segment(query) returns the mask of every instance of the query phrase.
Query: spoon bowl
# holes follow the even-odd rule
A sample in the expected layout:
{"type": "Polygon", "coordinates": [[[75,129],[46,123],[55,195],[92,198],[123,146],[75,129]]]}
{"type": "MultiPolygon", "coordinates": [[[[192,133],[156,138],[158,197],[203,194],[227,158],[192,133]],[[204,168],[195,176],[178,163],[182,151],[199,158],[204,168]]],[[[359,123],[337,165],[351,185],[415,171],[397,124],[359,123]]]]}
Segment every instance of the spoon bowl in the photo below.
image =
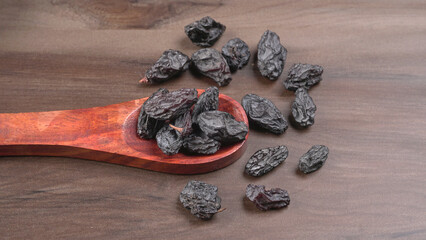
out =
{"type": "MultiPolygon", "coordinates": [[[[155,139],[148,140],[139,138],[136,132],[137,121],[141,106],[149,98],[143,98],[127,102],[100,107],[82,109],[42,112],[18,113],[6,113],[0,114],[0,156],[61,156],[86,159],[111,163],[163,172],[179,174],[193,174],[209,172],[225,167],[237,160],[245,151],[248,133],[244,141],[228,146],[223,146],[214,155],[188,155],[181,153],[173,155],[166,155],[158,148],[155,139]]],[[[238,102],[226,95],[219,94],[219,110],[227,112],[234,116],[237,121],[244,121],[248,126],[248,120],[244,110],[238,102]]],[[[198,89],[199,95],[205,90],[198,89]]]]}

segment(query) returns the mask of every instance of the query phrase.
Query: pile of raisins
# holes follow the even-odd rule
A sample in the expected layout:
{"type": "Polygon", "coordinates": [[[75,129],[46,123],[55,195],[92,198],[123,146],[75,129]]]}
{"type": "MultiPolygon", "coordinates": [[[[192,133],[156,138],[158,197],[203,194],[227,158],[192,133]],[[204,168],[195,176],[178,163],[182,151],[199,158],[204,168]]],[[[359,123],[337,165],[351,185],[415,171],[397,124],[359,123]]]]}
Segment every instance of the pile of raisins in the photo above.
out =
{"type": "MultiPolygon", "coordinates": [[[[141,107],[136,133],[142,138],[149,139],[155,138],[161,151],[169,155],[181,152],[189,154],[215,154],[221,146],[243,141],[248,133],[248,126],[243,122],[239,122],[229,113],[218,111],[219,102],[218,98],[219,92],[218,87],[210,87],[198,97],[196,89],[182,89],[171,92],[163,88],[156,91],[141,107]]],[[[202,48],[189,57],[180,51],[170,49],[164,52],[154,65],[146,71],[145,76],[140,82],[151,84],[163,83],[178,76],[187,69],[191,69],[211,79],[220,87],[229,85],[232,80],[231,74],[247,65],[251,55],[248,45],[242,40],[238,38],[231,39],[222,47],[221,51],[211,48],[226,30],[226,26],[207,16],[184,27],[185,33],[194,44],[202,48]]],[[[322,80],[323,66],[298,63],[291,67],[283,84],[286,90],[294,91],[295,98],[291,106],[291,115],[289,120],[296,129],[312,126],[317,108],[308,90],[322,80]]],[[[278,135],[283,134],[288,128],[289,124],[281,112],[271,100],[254,94],[246,94],[241,102],[252,127],[278,135]]],[[[255,56],[256,66],[261,76],[275,82],[282,74],[287,56],[287,49],[283,46],[277,33],[267,30],[261,36],[255,56]]],[[[214,214],[221,211],[221,199],[217,194],[218,190],[216,186],[198,181],[190,181],[184,188],[179,198],[185,208],[190,209],[191,213],[202,219],[211,219],[214,214]]],[[[290,153],[285,145],[262,148],[255,152],[248,161],[245,167],[245,173],[254,177],[260,177],[270,172],[284,162],[290,153]]],[[[245,196],[261,210],[277,209],[289,206],[290,200],[287,190],[279,188],[266,189],[263,185],[248,184],[245,196]]],[[[323,166],[330,150],[324,145],[315,145],[299,159],[298,170],[305,174],[316,171],[323,166]]]]}
{"type": "Polygon", "coordinates": [[[166,89],[161,88],[145,101],[140,110],[137,126],[137,133],[141,138],[148,139],[155,138],[158,146],[164,154],[171,155],[176,154],[181,151],[187,153],[204,154],[208,155],[213,154],[219,149],[221,145],[228,145],[243,141],[248,133],[248,126],[243,122],[239,122],[229,113],[217,110],[219,106],[219,91],[217,87],[210,87],[205,90],[198,99],[198,93],[196,89],[181,89],[170,92],[166,89]]]}
{"type": "MultiPolygon", "coordinates": [[[[189,39],[196,45],[203,48],[193,53],[191,58],[177,50],[170,49],[164,52],[157,62],[146,71],[144,78],[139,81],[141,83],[153,84],[162,83],[178,76],[189,68],[213,80],[219,86],[226,86],[232,81],[231,72],[234,72],[248,64],[251,54],[248,45],[242,40],[238,38],[231,39],[222,47],[221,52],[215,49],[211,48],[214,44],[222,35],[226,28],[226,26],[216,21],[212,18],[207,16],[184,27],[184,30],[189,39]]],[[[270,59],[268,58],[263,61],[266,65],[270,59]]],[[[284,62],[281,65],[283,66],[284,62]]]]}

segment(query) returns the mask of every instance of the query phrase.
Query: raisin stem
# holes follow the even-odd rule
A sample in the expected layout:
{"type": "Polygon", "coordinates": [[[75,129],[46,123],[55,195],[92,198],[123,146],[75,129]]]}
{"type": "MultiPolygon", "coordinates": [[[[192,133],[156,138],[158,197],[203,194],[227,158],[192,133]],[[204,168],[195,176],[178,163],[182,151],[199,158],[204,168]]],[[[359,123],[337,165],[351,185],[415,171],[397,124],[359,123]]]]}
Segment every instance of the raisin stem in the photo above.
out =
{"type": "Polygon", "coordinates": [[[221,208],[216,212],[219,213],[223,211],[227,210],[227,208],[221,208]]]}
{"type": "Polygon", "coordinates": [[[140,80],[139,79],[139,84],[145,84],[149,82],[147,78],[145,77],[143,78],[140,80]]]}
{"type": "Polygon", "coordinates": [[[169,124],[170,127],[174,129],[180,133],[184,132],[183,131],[183,128],[177,127],[171,124],[169,124]]]}

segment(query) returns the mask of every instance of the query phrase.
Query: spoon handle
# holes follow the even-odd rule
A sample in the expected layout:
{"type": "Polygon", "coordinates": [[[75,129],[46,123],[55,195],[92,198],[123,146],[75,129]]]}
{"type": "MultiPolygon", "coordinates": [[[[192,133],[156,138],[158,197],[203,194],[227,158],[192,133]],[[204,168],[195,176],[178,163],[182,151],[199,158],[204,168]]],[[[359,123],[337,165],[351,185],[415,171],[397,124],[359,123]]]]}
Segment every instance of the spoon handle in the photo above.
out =
{"type": "Polygon", "coordinates": [[[23,155],[54,156],[62,156],[94,159],[92,155],[97,154],[96,159],[102,160],[102,152],[114,153],[119,144],[124,144],[121,135],[124,119],[133,110],[140,106],[142,99],[119,104],[85,109],[40,112],[18,113],[4,113],[0,114],[0,156],[23,155]]]}

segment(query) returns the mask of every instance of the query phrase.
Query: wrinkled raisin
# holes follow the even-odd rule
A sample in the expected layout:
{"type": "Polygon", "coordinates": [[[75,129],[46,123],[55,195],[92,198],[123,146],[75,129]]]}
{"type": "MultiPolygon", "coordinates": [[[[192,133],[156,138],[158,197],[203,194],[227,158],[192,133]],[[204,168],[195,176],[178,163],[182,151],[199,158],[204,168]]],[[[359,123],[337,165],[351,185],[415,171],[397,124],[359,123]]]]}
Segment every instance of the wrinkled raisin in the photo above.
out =
{"type": "Polygon", "coordinates": [[[308,89],[312,86],[318,83],[322,80],[323,67],[318,65],[304,64],[299,63],[295,64],[290,68],[287,79],[284,82],[285,88],[292,91],[296,91],[297,89],[302,87],[308,89]]]}
{"type": "Polygon", "coordinates": [[[150,139],[154,138],[159,129],[163,126],[164,122],[165,121],[158,120],[151,117],[147,114],[145,110],[146,102],[156,96],[168,93],[169,91],[166,89],[160,88],[149,97],[147,101],[145,101],[141,108],[140,113],[138,119],[137,129],[137,133],[141,138],[150,139]]]}
{"type": "Polygon", "coordinates": [[[146,79],[141,80],[141,83],[147,82],[152,84],[153,83],[159,83],[164,82],[184,71],[187,70],[190,62],[190,58],[186,55],[179,51],[170,49],[171,50],[164,51],[162,55],[153,66],[146,71],[145,76],[146,79]]]}
{"type": "Polygon", "coordinates": [[[306,174],[309,173],[313,172],[317,170],[323,166],[328,156],[329,150],[326,146],[322,145],[313,145],[312,148],[299,159],[299,164],[298,166],[300,171],[306,174]]]}
{"type": "Polygon", "coordinates": [[[218,189],[216,186],[199,181],[191,180],[193,181],[189,181],[180,194],[179,198],[181,202],[185,208],[190,209],[191,213],[197,217],[206,220],[211,219],[216,212],[221,208],[221,198],[217,195],[218,189]]]}
{"type": "Polygon", "coordinates": [[[192,118],[191,111],[188,111],[178,117],[174,122],[174,127],[180,128],[179,131],[182,135],[183,136],[187,136],[192,133],[193,130],[192,125],[192,118]]]}
{"type": "Polygon", "coordinates": [[[258,177],[263,175],[269,172],[286,160],[288,155],[288,151],[287,147],[282,145],[282,146],[273,147],[261,149],[252,155],[245,167],[245,172],[252,176],[258,177]]]}
{"type": "Polygon", "coordinates": [[[168,155],[172,155],[178,153],[183,143],[183,140],[181,135],[179,132],[167,125],[166,125],[160,129],[157,133],[156,135],[156,139],[158,147],[162,150],[162,152],[168,155]]]}
{"type": "Polygon", "coordinates": [[[299,88],[295,93],[296,96],[294,101],[292,105],[292,116],[296,124],[302,127],[306,127],[310,126],[314,124],[314,120],[316,108],[316,106],[305,88],[299,88]]]}
{"type": "Polygon", "coordinates": [[[285,207],[289,205],[290,201],[289,195],[287,191],[283,189],[277,188],[273,188],[269,190],[265,190],[265,186],[261,185],[257,185],[249,184],[246,189],[246,194],[247,198],[255,204],[257,208],[264,211],[272,209],[277,209],[285,207]]]}
{"type": "Polygon", "coordinates": [[[198,93],[196,89],[180,89],[168,93],[158,94],[147,100],[145,104],[145,111],[149,116],[158,120],[166,120],[173,119],[184,113],[190,109],[195,102],[196,104],[198,93]]]}
{"type": "Polygon", "coordinates": [[[234,117],[230,114],[226,112],[218,111],[208,111],[200,114],[198,118],[198,124],[200,128],[207,136],[216,140],[224,144],[229,144],[239,142],[244,140],[248,132],[248,127],[244,122],[240,122],[236,121],[234,117]]]}
{"type": "Polygon", "coordinates": [[[281,112],[278,109],[271,101],[267,99],[254,94],[248,94],[243,97],[242,101],[242,105],[246,113],[250,123],[261,128],[269,131],[275,134],[281,134],[288,128],[288,124],[281,112]]]}
{"type": "Polygon", "coordinates": [[[210,17],[206,16],[201,19],[190,24],[184,27],[185,33],[194,44],[201,47],[210,47],[219,39],[222,34],[226,29],[224,25],[216,21],[210,17]]]}
{"type": "Polygon", "coordinates": [[[212,79],[220,86],[225,86],[229,84],[232,79],[229,67],[226,60],[217,50],[209,48],[204,48],[206,49],[201,49],[194,53],[191,58],[193,66],[203,75],[208,77],[212,79]]]}
{"type": "Polygon", "coordinates": [[[222,50],[222,54],[225,58],[232,72],[236,71],[237,69],[241,69],[242,67],[248,63],[250,57],[250,53],[248,45],[245,42],[238,38],[235,38],[230,40],[223,46],[222,50]]]}
{"type": "Polygon", "coordinates": [[[282,45],[281,45],[279,36],[274,32],[267,30],[262,36],[258,44],[257,61],[257,66],[262,76],[263,76],[271,80],[276,80],[281,75],[284,68],[287,52],[286,48],[282,45]]]}
{"type": "Polygon", "coordinates": [[[217,110],[219,105],[219,91],[217,87],[212,86],[212,87],[207,88],[200,96],[196,104],[194,105],[193,112],[192,123],[196,123],[199,114],[203,112],[208,111],[217,110]]]}
{"type": "Polygon", "coordinates": [[[184,138],[183,143],[183,148],[188,152],[194,154],[199,154],[210,155],[216,153],[219,149],[221,145],[219,141],[213,139],[208,137],[204,134],[192,134],[187,137],[184,138]]]}

